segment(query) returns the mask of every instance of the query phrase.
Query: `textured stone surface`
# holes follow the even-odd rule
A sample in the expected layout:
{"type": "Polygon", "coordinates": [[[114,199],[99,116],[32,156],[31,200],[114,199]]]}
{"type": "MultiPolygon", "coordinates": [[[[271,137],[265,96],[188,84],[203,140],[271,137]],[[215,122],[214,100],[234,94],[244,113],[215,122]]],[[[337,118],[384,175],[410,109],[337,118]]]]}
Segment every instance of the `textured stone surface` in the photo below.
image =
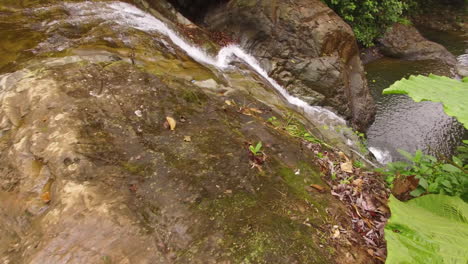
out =
{"type": "Polygon", "coordinates": [[[452,66],[456,64],[456,59],[454,55],[449,52],[446,48],[439,44],[425,39],[414,26],[409,25],[395,24],[392,28],[387,31],[383,37],[379,39],[380,47],[383,53],[388,56],[393,57],[411,60],[439,60],[447,64],[452,66]]]}
{"type": "MultiPolygon", "coordinates": [[[[50,5],[45,8],[5,11],[6,26],[20,36],[25,28],[38,33],[37,43],[28,44],[27,50],[19,48],[17,59],[13,58],[6,64],[0,77],[0,263],[31,263],[334,263],[368,263],[372,261],[366,252],[349,246],[351,224],[342,205],[327,192],[321,193],[310,190],[309,184],[326,185],[322,182],[319,169],[311,162],[316,154],[297,139],[265,121],[274,115],[283,124],[294,120],[322,140],[329,142],[332,130],[321,132],[278,97],[276,93],[246,67],[239,67],[225,72],[197,63],[158,32],[137,30],[126,23],[115,23],[118,18],[108,4],[87,1],[80,4],[50,5]],[[248,146],[261,141],[267,158],[261,169],[252,166],[248,146]],[[349,234],[333,240],[331,230],[332,225],[338,225],[349,234]],[[173,132],[163,125],[168,115],[178,122],[173,132]],[[113,16],[110,22],[101,17],[110,12],[113,16]],[[246,108],[256,109],[246,113],[246,108]],[[21,26],[13,27],[20,20],[21,26]]],[[[0,39],[1,45],[9,39],[0,39]]]]}
{"type": "Polygon", "coordinates": [[[372,122],[374,114],[374,104],[367,86],[354,35],[350,27],[330,9],[319,0],[281,1],[258,0],[234,0],[223,6],[208,13],[205,19],[206,25],[212,29],[229,33],[240,42],[240,45],[258,58],[273,77],[289,90],[291,94],[298,96],[312,104],[326,105],[335,108],[340,113],[350,119],[357,128],[364,129],[372,122]]]}

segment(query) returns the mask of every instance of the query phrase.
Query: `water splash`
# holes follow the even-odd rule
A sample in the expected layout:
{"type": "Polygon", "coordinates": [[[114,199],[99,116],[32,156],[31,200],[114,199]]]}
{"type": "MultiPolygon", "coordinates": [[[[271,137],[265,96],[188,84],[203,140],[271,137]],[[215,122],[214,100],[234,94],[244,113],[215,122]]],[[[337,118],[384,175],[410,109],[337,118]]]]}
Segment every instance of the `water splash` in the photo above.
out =
{"type": "Polygon", "coordinates": [[[384,164],[384,165],[389,163],[392,162],[392,156],[389,151],[380,149],[375,147],[369,147],[369,151],[373,154],[376,159],[380,164],[384,164]]]}
{"type": "Polygon", "coordinates": [[[268,74],[254,57],[246,52],[240,47],[236,45],[230,45],[221,49],[216,57],[208,55],[205,51],[198,47],[191,44],[164,23],[155,17],[130,4],[119,2],[108,2],[103,4],[105,8],[98,10],[93,6],[88,3],[68,3],[64,5],[72,10],[80,17],[91,15],[100,17],[108,21],[111,21],[120,25],[131,27],[146,32],[157,32],[169,38],[173,43],[188,54],[193,59],[201,63],[210,65],[222,70],[227,69],[236,58],[242,61],[251,67],[255,72],[261,76],[287,100],[290,104],[295,106],[304,111],[305,114],[315,117],[319,115],[324,115],[328,120],[324,121],[332,121],[338,125],[346,125],[345,120],[329,110],[318,106],[312,106],[300,99],[289,94],[285,88],[280,85],[272,78],[268,74]]]}
{"type": "Polygon", "coordinates": [[[468,54],[464,54],[459,56],[458,55],[457,60],[459,64],[464,66],[468,66],[468,54]]]}

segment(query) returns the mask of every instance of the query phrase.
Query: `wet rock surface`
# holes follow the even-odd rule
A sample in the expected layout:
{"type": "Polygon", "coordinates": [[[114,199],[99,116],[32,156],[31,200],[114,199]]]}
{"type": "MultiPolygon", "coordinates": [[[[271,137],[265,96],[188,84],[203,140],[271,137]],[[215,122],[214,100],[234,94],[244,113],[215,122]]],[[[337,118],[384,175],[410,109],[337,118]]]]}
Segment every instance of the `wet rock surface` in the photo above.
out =
{"type": "Polygon", "coordinates": [[[372,122],[374,114],[374,105],[367,86],[361,61],[359,57],[357,45],[351,28],[329,8],[320,1],[312,0],[304,0],[291,2],[283,1],[247,1],[235,0],[207,13],[205,20],[206,25],[213,30],[230,33],[234,39],[238,39],[241,46],[258,58],[273,77],[286,87],[290,93],[310,103],[331,106],[341,114],[349,118],[356,127],[363,130],[372,122]]]}
{"type": "Polygon", "coordinates": [[[462,77],[467,77],[468,75],[468,54],[466,54],[459,56],[457,59],[457,64],[455,68],[457,72],[457,74],[461,76],[462,77]]]}
{"type": "Polygon", "coordinates": [[[456,59],[454,55],[449,52],[446,48],[441,45],[434,42],[430,41],[423,37],[415,27],[410,25],[405,25],[397,23],[390,29],[386,32],[382,38],[378,40],[381,50],[386,56],[410,60],[438,60],[450,66],[454,66],[456,63],[456,59]]]}
{"type": "Polygon", "coordinates": [[[323,141],[333,140],[332,133],[304,120],[299,113],[289,108],[263,80],[244,67],[234,68],[225,72],[198,63],[176,47],[164,35],[131,27],[128,23],[119,23],[116,9],[104,2],[65,3],[11,11],[3,27],[11,29],[12,39],[23,30],[37,34],[37,41],[16,50],[16,56],[3,65],[0,77],[0,248],[0,260],[4,263],[315,263],[371,263],[370,255],[348,242],[354,235],[344,207],[327,192],[323,193],[310,190],[310,184],[323,185],[319,168],[312,162],[316,154],[295,138],[265,121],[272,116],[282,119],[293,116],[323,141]],[[266,159],[260,167],[252,162],[248,146],[261,141],[266,159]],[[332,228],[335,224],[348,231],[339,238],[332,238],[332,228]],[[178,123],[174,131],[163,124],[170,116],[178,123]],[[18,21],[22,21],[21,28],[12,28],[18,21]]]}

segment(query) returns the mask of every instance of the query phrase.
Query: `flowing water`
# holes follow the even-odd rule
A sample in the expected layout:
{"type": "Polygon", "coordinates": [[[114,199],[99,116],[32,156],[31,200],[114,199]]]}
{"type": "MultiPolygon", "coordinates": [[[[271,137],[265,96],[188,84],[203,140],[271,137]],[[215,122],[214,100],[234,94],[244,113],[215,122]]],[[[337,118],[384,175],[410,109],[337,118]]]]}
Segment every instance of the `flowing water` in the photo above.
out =
{"type": "MultiPolygon", "coordinates": [[[[464,127],[453,118],[444,114],[441,103],[425,102],[416,103],[406,95],[382,95],[382,91],[401,78],[419,74],[426,75],[430,73],[449,76],[454,76],[453,70],[435,61],[405,61],[388,58],[383,58],[365,65],[370,86],[377,105],[377,111],[375,123],[368,130],[368,139],[369,149],[381,163],[385,163],[404,159],[399,153],[399,149],[414,153],[418,148],[428,154],[449,156],[460,142],[465,132],[464,127]]],[[[444,33],[425,30],[426,37],[441,44],[446,45],[447,49],[459,57],[459,62],[468,57],[463,54],[468,47],[467,42],[467,36],[453,33],[444,33]]]]}
{"type": "MultiPolygon", "coordinates": [[[[381,59],[366,66],[371,87],[377,100],[378,110],[376,121],[369,131],[368,135],[370,148],[382,163],[398,157],[397,149],[404,149],[411,152],[417,149],[422,149],[429,153],[438,153],[449,154],[453,147],[458,142],[463,129],[455,121],[444,114],[440,105],[431,102],[415,103],[405,96],[381,96],[381,91],[395,81],[409,74],[439,73],[441,67],[431,62],[406,62],[388,59],[381,59]]],[[[331,127],[340,127],[345,125],[345,120],[325,108],[310,105],[298,98],[291,96],[287,91],[268,75],[255,58],[236,45],[231,45],[223,48],[214,56],[180,36],[177,32],[157,18],[129,4],[121,2],[83,2],[81,3],[64,3],[60,5],[67,10],[67,24],[79,24],[85,21],[99,18],[103,23],[116,24],[121,26],[134,28],[149,33],[154,32],[165,36],[176,46],[197,62],[225,71],[234,68],[233,62],[238,61],[246,64],[280,94],[290,105],[304,113],[306,117],[314,122],[331,127]]],[[[39,38],[32,38],[32,43],[26,43],[28,49],[38,45],[39,38]]],[[[49,21],[46,27],[53,27],[56,21],[49,21]]],[[[349,145],[353,145],[352,140],[348,140],[349,145]]],[[[462,49],[458,43],[457,50],[462,49]]],[[[16,59],[9,58],[6,62],[16,59]]],[[[50,6],[43,9],[55,7],[50,6]]]]}
{"type": "Polygon", "coordinates": [[[291,96],[285,89],[269,76],[267,72],[262,68],[257,60],[252,56],[244,51],[241,47],[234,45],[227,46],[221,49],[216,57],[212,57],[200,48],[189,43],[180,36],[161,21],[149,14],[129,4],[120,2],[104,3],[105,7],[101,10],[96,10],[95,6],[88,3],[70,3],[66,5],[77,12],[80,20],[85,16],[99,16],[106,20],[111,20],[116,23],[128,26],[144,31],[155,31],[166,36],[177,46],[184,51],[195,60],[201,63],[211,65],[222,70],[230,67],[230,63],[237,59],[241,60],[262,77],[274,88],[291,104],[302,110],[306,116],[317,118],[340,125],[344,125],[345,121],[343,119],[327,109],[317,106],[312,106],[298,98],[291,96]]]}

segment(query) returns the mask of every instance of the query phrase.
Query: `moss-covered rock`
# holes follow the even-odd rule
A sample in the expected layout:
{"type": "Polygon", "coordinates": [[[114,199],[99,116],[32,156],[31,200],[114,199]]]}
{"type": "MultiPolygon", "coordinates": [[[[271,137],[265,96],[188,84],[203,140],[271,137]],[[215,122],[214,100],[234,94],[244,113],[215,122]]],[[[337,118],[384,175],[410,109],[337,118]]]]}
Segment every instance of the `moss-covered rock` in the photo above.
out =
{"type": "MultiPolygon", "coordinates": [[[[320,170],[313,165],[315,154],[294,137],[265,121],[273,115],[283,122],[288,111],[304,126],[325,141],[333,136],[317,131],[248,69],[240,67],[224,72],[197,63],[176,47],[164,36],[154,32],[145,32],[91,15],[82,20],[72,20],[89,10],[105,11],[106,4],[87,2],[82,5],[61,5],[40,9],[31,9],[22,15],[55,22],[45,28],[33,23],[41,36],[39,44],[30,46],[36,53],[0,75],[0,236],[0,253],[5,263],[332,263],[337,259],[346,259],[350,264],[360,257],[349,254],[349,245],[334,250],[329,226],[337,224],[349,229],[351,223],[336,219],[346,219],[345,211],[331,195],[310,190],[309,184],[325,185],[320,178],[320,170]],[[248,147],[260,140],[263,144],[263,163],[254,160],[248,147]],[[168,116],[178,123],[173,131],[165,124],[168,116]],[[55,40],[58,35],[62,41],[59,46],[55,40]],[[61,16],[65,10],[70,16],[61,16]]],[[[32,24],[24,23],[24,28],[32,28],[32,24]]]]}

